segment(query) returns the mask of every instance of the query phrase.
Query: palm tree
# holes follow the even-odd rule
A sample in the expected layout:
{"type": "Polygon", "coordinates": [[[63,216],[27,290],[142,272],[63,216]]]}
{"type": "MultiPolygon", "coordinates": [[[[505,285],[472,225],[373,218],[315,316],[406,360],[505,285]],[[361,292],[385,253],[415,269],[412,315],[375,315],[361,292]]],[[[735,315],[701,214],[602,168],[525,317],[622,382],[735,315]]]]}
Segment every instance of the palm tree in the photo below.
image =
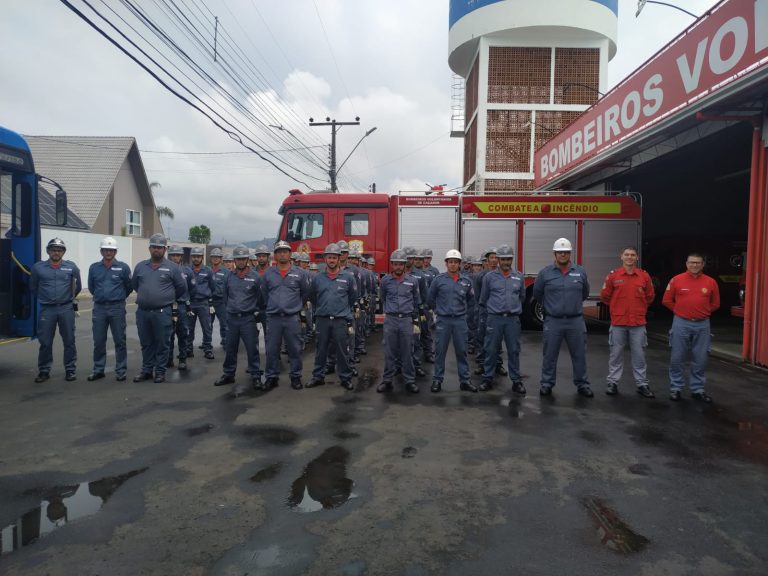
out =
{"type": "MultiPolygon", "coordinates": [[[[156,208],[158,215],[161,219],[164,217],[172,220],[176,217],[173,211],[170,207],[157,205],[156,208]]],[[[156,188],[161,188],[161,183],[154,181],[149,184],[150,189],[152,192],[156,188]]],[[[169,232],[170,237],[170,226],[168,226],[169,232]]]]}

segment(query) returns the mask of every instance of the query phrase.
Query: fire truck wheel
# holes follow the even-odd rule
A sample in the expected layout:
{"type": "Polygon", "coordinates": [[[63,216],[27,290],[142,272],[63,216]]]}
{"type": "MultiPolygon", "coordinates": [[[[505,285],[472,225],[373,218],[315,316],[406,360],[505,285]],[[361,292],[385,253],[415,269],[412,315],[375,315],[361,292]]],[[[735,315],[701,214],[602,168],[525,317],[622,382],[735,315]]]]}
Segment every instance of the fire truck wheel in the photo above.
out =
{"type": "Polygon", "coordinates": [[[542,330],[544,318],[543,306],[533,298],[531,291],[529,290],[528,295],[523,310],[521,319],[523,327],[530,330],[542,330]]]}

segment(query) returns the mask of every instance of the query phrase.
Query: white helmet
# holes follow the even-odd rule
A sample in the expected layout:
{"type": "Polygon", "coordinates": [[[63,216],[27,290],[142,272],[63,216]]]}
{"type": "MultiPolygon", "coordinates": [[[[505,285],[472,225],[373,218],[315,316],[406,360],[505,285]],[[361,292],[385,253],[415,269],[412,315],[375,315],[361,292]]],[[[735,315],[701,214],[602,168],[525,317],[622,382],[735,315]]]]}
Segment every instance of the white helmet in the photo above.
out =
{"type": "Polygon", "coordinates": [[[570,252],[572,251],[572,247],[571,243],[568,239],[564,238],[560,238],[555,241],[553,248],[553,251],[565,251],[570,252]]]}
{"type": "Polygon", "coordinates": [[[101,241],[100,245],[100,249],[108,249],[117,250],[117,243],[114,237],[104,237],[101,241]]]}
{"type": "Polygon", "coordinates": [[[451,259],[455,259],[462,260],[462,258],[461,254],[458,250],[454,249],[450,249],[452,250],[448,250],[445,256],[445,260],[451,259]]]}

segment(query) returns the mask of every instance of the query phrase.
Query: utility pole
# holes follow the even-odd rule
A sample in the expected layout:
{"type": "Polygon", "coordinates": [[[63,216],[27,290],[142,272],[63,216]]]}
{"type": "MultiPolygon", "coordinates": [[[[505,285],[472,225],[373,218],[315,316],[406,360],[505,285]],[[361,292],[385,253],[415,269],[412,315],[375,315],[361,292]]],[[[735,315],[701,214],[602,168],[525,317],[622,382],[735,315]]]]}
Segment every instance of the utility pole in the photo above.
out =
{"type": "Polygon", "coordinates": [[[356,117],[354,122],[337,122],[334,118],[332,121],[330,117],[326,117],[326,122],[314,122],[313,118],[309,118],[309,126],[331,126],[331,133],[332,137],[331,144],[331,153],[329,174],[331,190],[333,193],[338,192],[336,180],[337,171],[336,166],[336,135],[341,126],[352,125],[360,125],[360,118],[356,117]]]}

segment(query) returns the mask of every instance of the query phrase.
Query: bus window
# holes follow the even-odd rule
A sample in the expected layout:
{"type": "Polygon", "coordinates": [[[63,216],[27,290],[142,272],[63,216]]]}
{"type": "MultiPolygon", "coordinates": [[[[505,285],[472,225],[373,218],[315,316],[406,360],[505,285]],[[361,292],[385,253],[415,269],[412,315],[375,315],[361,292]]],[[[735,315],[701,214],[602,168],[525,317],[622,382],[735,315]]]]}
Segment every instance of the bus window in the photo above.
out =
{"type": "Polygon", "coordinates": [[[286,241],[291,242],[312,239],[321,237],[323,233],[323,225],[324,219],[322,213],[300,213],[292,212],[289,217],[286,235],[286,241]]]}
{"type": "Polygon", "coordinates": [[[344,236],[364,236],[369,234],[369,222],[367,213],[356,213],[352,214],[344,214],[344,236]]]}
{"type": "Polygon", "coordinates": [[[33,199],[30,185],[26,182],[22,182],[13,187],[13,225],[12,234],[17,237],[26,237],[31,234],[32,216],[32,205],[33,199]]]}

